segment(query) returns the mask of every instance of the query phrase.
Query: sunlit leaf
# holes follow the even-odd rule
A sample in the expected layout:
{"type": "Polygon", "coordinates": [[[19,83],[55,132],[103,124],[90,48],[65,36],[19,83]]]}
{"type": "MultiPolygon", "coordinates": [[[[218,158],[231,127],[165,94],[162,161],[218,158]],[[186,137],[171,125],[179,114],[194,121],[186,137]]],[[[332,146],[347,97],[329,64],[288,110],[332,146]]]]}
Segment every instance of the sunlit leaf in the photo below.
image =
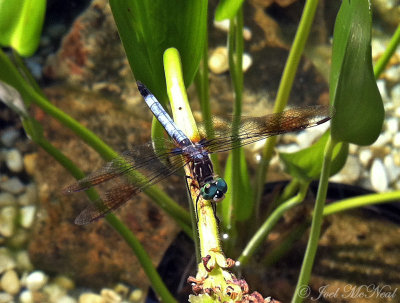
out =
{"type": "Polygon", "coordinates": [[[45,12],[46,4],[46,0],[0,0],[0,45],[14,48],[21,56],[31,56],[36,50],[39,44],[45,12]]]}
{"type": "Polygon", "coordinates": [[[146,1],[140,0],[110,0],[110,4],[127,57],[135,77],[146,85],[163,103],[166,99],[166,90],[163,66],[163,53],[167,48],[174,47],[179,51],[182,61],[184,82],[187,87],[192,81],[199,66],[204,46],[206,34],[207,10],[208,2],[203,0],[180,1],[176,0],[167,1],[163,0],[146,1]]]}
{"type": "Polygon", "coordinates": [[[384,117],[384,110],[382,100],[377,87],[373,72],[371,53],[371,14],[369,1],[363,0],[345,0],[342,4],[336,20],[334,33],[330,89],[330,97],[336,112],[331,123],[332,139],[362,145],[368,145],[373,143],[380,134],[384,117]]]}
{"type": "MultiPolygon", "coordinates": [[[[322,168],[325,146],[329,137],[329,132],[326,132],[316,143],[309,147],[294,153],[278,153],[285,166],[285,171],[294,177],[306,181],[311,181],[319,178],[322,168]]],[[[346,161],[348,153],[348,143],[338,143],[334,149],[330,173],[331,176],[339,172],[344,165],[346,161]]]]}

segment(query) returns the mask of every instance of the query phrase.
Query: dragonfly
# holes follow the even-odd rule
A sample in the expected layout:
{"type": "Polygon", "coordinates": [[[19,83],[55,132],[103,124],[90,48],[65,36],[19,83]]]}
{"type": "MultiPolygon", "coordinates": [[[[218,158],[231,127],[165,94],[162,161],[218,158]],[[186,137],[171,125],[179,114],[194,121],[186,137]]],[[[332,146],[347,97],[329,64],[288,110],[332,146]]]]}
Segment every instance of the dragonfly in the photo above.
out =
{"type": "Polygon", "coordinates": [[[199,197],[214,202],[222,201],[228,188],[225,180],[215,174],[209,154],[224,152],[259,141],[268,137],[290,132],[298,131],[330,121],[332,112],[329,106],[319,105],[289,109],[281,112],[258,117],[241,117],[236,133],[232,133],[231,127],[227,124],[220,127],[212,138],[202,137],[198,140],[193,140],[187,136],[178,127],[153,94],[141,82],[137,81],[138,90],[149,108],[164,128],[170,139],[156,139],[122,153],[119,157],[107,163],[103,167],[72,184],[64,189],[64,193],[72,193],[87,190],[94,186],[103,185],[105,189],[98,203],[92,203],[79,214],[74,223],[84,225],[95,221],[120,207],[147,188],[180,171],[184,166],[188,166],[193,178],[199,189],[199,197]],[[165,147],[156,149],[157,143],[162,143],[165,147]],[[135,175],[135,171],[141,174],[135,175]]]}

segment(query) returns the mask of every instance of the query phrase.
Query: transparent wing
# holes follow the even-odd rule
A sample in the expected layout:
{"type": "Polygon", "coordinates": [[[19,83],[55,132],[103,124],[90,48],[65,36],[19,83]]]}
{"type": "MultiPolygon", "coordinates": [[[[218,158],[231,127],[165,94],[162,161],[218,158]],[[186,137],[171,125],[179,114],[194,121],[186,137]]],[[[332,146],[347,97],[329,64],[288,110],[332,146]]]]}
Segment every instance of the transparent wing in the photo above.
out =
{"type": "Polygon", "coordinates": [[[160,181],[181,169],[186,164],[181,157],[181,150],[179,149],[169,141],[165,140],[168,148],[163,151],[156,152],[153,147],[153,141],[131,150],[126,151],[117,158],[109,162],[100,169],[64,189],[64,192],[69,193],[85,190],[93,186],[99,186],[101,200],[94,204],[90,205],[79,214],[74,223],[81,225],[89,223],[102,217],[111,211],[115,210],[124,204],[135,195],[141,192],[145,188],[154,184],[160,181]]]}
{"type": "Polygon", "coordinates": [[[237,148],[241,146],[249,144],[271,136],[302,130],[311,127],[316,126],[330,120],[332,114],[332,110],[329,106],[318,105],[314,106],[298,108],[293,108],[282,112],[259,117],[242,117],[239,123],[237,135],[232,135],[232,123],[215,123],[215,129],[216,129],[214,138],[208,140],[203,138],[202,145],[211,153],[222,152],[237,148]]]}

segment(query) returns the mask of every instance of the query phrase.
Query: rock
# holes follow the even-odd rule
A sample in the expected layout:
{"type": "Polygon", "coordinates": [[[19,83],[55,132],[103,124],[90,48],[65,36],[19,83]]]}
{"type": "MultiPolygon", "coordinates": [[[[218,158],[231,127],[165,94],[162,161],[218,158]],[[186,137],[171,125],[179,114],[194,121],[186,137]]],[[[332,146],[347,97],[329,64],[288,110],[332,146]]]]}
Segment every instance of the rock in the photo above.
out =
{"type": "Polygon", "coordinates": [[[393,155],[389,154],[390,155],[385,156],[384,161],[385,171],[386,171],[389,178],[389,183],[391,183],[398,179],[400,175],[400,168],[397,164],[396,166],[395,160],[393,155]]]}
{"type": "Polygon", "coordinates": [[[66,295],[67,296],[64,296],[58,299],[57,302],[58,303],[77,303],[77,300],[76,299],[66,295]]]}
{"type": "Polygon", "coordinates": [[[7,270],[2,276],[0,281],[0,285],[2,289],[6,292],[11,295],[15,295],[19,292],[20,288],[20,284],[19,279],[17,273],[13,270],[7,270]]]}
{"type": "Polygon", "coordinates": [[[389,182],[387,173],[381,159],[375,159],[372,164],[370,172],[370,176],[371,184],[374,190],[381,192],[386,191],[388,188],[389,182]]]}
{"type": "Polygon", "coordinates": [[[58,285],[54,283],[49,283],[43,287],[43,293],[47,294],[48,297],[50,302],[59,302],[59,299],[67,294],[67,290],[58,285]]]}
{"type": "Polygon", "coordinates": [[[394,135],[393,140],[392,142],[394,147],[400,147],[400,133],[398,133],[394,135]]]}
{"type": "Polygon", "coordinates": [[[387,133],[389,132],[383,132],[385,133],[381,133],[377,139],[371,146],[374,147],[384,147],[388,145],[391,141],[391,134],[387,133]]]}
{"type": "Polygon", "coordinates": [[[7,192],[1,192],[0,195],[0,207],[7,206],[12,206],[16,204],[16,200],[14,196],[11,194],[7,192]]]}
{"type": "Polygon", "coordinates": [[[36,211],[36,207],[31,205],[32,206],[25,206],[20,208],[20,212],[19,221],[20,225],[25,228],[29,228],[31,227],[35,217],[36,211]]]}
{"type": "Polygon", "coordinates": [[[7,147],[12,147],[14,144],[15,140],[19,137],[19,133],[16,129],[12,128],[10,128],[6,130],[1,134],[0,140],[3,145],[7,147]]]}
{"type": "Polygon", "coordinates": [[[37,186],[33,183],[29,183],[25,188],[25,192],[18,196],[18,204],[22,206],[35,205],[37,204],[37,186]]]}
{"type": "Polygon", "coordinates": [[[11,149],[6,153],[6,157],[5,161],[8,168],[13,172],[18,173],[22,171],[24,167],[21,153],[16,149],[11,149]]]}
{"type": "Polygon", "coordinates": [[[3,247],[4,248],[0,248],[0,274],[8,270],[15,268],[16,264],[16,263],[11,253],[8,249],[3,247]]]}
{"type": "Polygon", "coordinates": [[[136,289],[132,291],[129,297],[129,300],[133,302],[141,302],[143,300],[144,294],[143,290],[139,289],[136,289]]]}
{"type": "Polygon", "coordinates": [[[24,166],[26,171],[29,175],[33,175],[35,171],[37,157],[37,153],[31,153],[33,154],[28,154],[24,155],[24,160],[23,158],[24,166]]]}
{"type": "Polygon", "coordinates": [[[0,302],[3,303],[14,303],[13,296],[9,294],[4,292],[0,292],[0,302]]]}
{"type": "Polygon", "coordinates": [[[34,291],[41,289],[47,283],[48,279],[47,275],[40,271],[34,271],[26,277],[26,286],[29,290],[34,291]]]}
{"type": "Polygon", "coordinates": [[[22,291],[19,297],[19,299],[20,303],[34,303],[33,295],[31,291],[29,290],[25,290],[23,291],[22,291]]]}
{"type": "Polygon", "coordinates": [[[33,270],[33,266],[30,261],[28,253],[26,250],[21,250],[17,252],[16,256],[16,260],[17,266],[19,270],[23,270],[28,272],[33,270]]]}
{"type": "Polygon", "coordinates": [[[13,206],[7,206],[0,209],[0,235],[2,235],[5,237],[11,237],[13,234],[15,230],[15,224],[17,216],[17,211],[15,207],[13,206]]]}
{"type": "Polygon", "coordinates": [[[373,156],[372,151],[369,149],[362,149],[359,154],[359,158],[361,163],[364,167],[368,167],[373,156]]]}
{"type": "Polygon", "coordinates": [[[228,71],[229,69],[228,55],[228,51],[226,47],[225,46],[217,47],[211,54],[209,58],[208,63],[209,68],[212,72],[216,74],[220,74],[228,71]]]}
{"type": "Polygon", "coordinates": [[[111,289],[103,288],[100,293],[101,295],[107,303],[120,303],[122,300],[121,296],[113,290],[111,289]]]}
{"type": "Polygon", "coordinates": [[[53,282],[65,289],[67,290],[71,290],[75,288],[75,284],[73,280],[72,280],[68,277],[60,275],[55,278],[53,282]]]}
{"type": "Polygon", "coordinates": [[[22,183],[17,177],[13,177],[9,178],[2,176],[1,179],[5,178],[4,182],[3,180],[0,180],[0,189],[10,193],[13,194],[17,194],[22,193],[25,187],[22,183]]]}
{"type": "Polygon", "coordinates": [[[99,295],[92,293],[84,293],[86,294],[82,294],[79,298],[79,303],[107,303],[104,298],[103,298],[99,295]]]}
{"type": "Polygon", "coordinates": [[[330,180],[336,182],[341,182],[349,184],[351,184],[357,181],[360,177],[362,169],[358,159],[354,156],[353,155],[349,155],[346,162],[345,166],[342,169],[339,174],[333,176],[330,180]]]}
{"type": "Polygon", "coordinates": [[[399,123],[398,118],[392,117],[389,118],[385,121],[387,131],[392,134],[396,134],[398,132],[399,128],[399,123]]]}

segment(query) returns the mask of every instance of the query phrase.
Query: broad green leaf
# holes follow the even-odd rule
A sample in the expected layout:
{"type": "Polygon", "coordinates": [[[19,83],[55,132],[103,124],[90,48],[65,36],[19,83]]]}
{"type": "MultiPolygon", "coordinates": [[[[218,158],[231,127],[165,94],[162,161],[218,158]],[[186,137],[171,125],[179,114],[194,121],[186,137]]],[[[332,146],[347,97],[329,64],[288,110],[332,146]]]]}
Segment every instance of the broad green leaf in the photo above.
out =
{"type": "Polygon", "coordinates": [[[372,144],[380,134],[384,117],[384,110],[381,97],[377,87],[373,72],[371,54],[371,14],[369,1],[363,0],[345,0],[342,4],[336,20],[334,33],[330,89],[330,95],[335,111],[331,124],[332,138],[337,141],[342,141],[362,145],[372,144]]]}
{"type": "Polygon", "coordinates": [[[244,0],[221,0],[218,5],[216,9],[215,18],[216,21],[220,21],[233,18],[237,13],[238,10],[242,4],[244,0]]]}
{"type": "Polygon", "coordinates": [[[14,48],[21,56],[31,56],[36,50],[39,44],[40,37],[45,14],[46,2],[45,0],[0,0],[0,45],[14,48]]]}
{"type": "Polygon", "coordinates": [[[233,190],[231,186],[232,182],[232,153],[229,154],[226,165],[225,173],[224,177],[228,185],[228,190],[225,198],[222,202],[222,222],[225,224],[230,221],[230,216],[235,216],[237,221],[243,221],[249,218],[253,210],[253,194],[248,173],[247,164],[244,151],[240,148],[240,166],[238,172],[240,176],[240,187],[237,191],[239,198],[238,200],[242,202],[237,205],[236,209],[227,209],[233,204],[228,203],[231,198],[233,190]]]}
{"type": "Polygon", "coordinates": [[[110,0],[110,4],[129,63],[136,79],[142,82],[163,102],[167,99],[165,79],[163,65],[163,53],[167,48],[174,47],[178,50],[181,56],[184,80],[186,87],[192,82],[199,65],[202,55],[206,36],[207,8],[208,2],[203,0],[180,1],[176,0],[167,1],[163,0],[144,1],[140,0],[110,0]]]}
{"type": "MultiPolygon", "coordinates": [[[[292,153],[280,153],[279,155],[285,166],[285,171],[294,177],[306,181],[311,181],[319,178],[321,172],[325,147],[330,134],[327,131],[315,144],[305,149],[292,153]]],[[[344,165],[346,161],[348,153],[348,143],[338,143],[334,149],[330,173],[331,176],[339,172],[344,165]]]]}

